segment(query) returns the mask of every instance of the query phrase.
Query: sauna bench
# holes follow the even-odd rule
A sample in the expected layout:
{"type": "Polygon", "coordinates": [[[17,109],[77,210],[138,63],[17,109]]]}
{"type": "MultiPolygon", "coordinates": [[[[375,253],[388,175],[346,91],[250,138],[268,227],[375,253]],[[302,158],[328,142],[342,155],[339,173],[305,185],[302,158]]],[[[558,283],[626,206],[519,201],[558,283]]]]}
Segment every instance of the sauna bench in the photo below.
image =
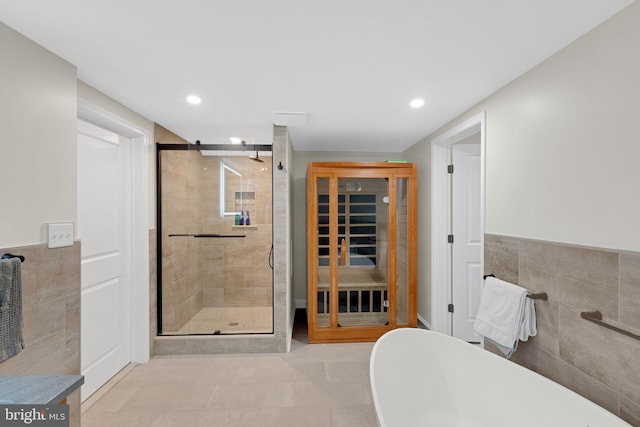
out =
{"type": "MultiPolygon", "coordinates": [[[[338,284],[339,288],[366,289],[373,289],[382,288],[386,289],[387,285],[387,280],[386,269],[370,268],[338,268],[338,284]]],[[[330,272],[328,268],[319,268],[318,273],[317,288],[329,288],[329,277],[330,272]]]]}
{"type": "Polygon", "coordinates": [[[55,376],[0,376],[0,404],[46,404],[63,403],[69,395],[80,387],[84,382],[84,376],[80,375],[59,375],[55,376]]]}

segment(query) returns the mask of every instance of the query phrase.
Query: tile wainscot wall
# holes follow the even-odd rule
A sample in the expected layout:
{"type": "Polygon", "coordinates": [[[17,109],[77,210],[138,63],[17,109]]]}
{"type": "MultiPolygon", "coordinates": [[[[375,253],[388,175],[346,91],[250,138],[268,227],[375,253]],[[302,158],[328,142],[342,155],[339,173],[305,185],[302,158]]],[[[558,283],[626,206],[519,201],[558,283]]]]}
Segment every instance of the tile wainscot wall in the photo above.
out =
{"type": "Polygon", "coordinates": [[[512,360],[553,380],[597,403],[635,426],[640,426],[640,341],[634,339],[582,319],[580,313],[584,311],[600,310],[605,320],[637,334],[640,333],[640,253],[577,246],[494,235],[485,235],[485,274],[493,273],[499,278],[515,283],[534,292],[543,291],[548,293],[549,301],[536,301],[538,335],[527,342],[521,342],[512,360]]]}

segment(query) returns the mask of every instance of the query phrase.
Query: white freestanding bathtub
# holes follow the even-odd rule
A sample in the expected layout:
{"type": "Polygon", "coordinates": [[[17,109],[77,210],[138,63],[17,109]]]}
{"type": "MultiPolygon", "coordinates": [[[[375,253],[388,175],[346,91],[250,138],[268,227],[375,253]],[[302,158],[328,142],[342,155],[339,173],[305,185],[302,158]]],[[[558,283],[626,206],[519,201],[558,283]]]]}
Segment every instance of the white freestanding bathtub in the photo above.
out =
{"type": "Polygon", "coordinates": [[[515,363],[453,337],[430,331],[406,328],[393,330],[382,336],[374,345],[370,361],[370,382],[379,427],[412,427],[416,426],[463,427],[619,427],[630,425],[599,406],[564,387],[515,363]]]}

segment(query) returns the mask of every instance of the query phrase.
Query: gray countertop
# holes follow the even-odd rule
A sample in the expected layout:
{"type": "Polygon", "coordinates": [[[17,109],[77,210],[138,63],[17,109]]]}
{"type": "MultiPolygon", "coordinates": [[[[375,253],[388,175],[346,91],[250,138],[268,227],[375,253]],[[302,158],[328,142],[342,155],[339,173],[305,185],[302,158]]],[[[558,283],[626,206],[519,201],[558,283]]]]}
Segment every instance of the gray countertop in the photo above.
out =
{"type": "Polygon", "coordinates": [[[81,386],[84,382],[84,377],[81,375],[60,375],[56,376],[0,376],[0,404],[45,404],[58,403],[64,399],[81,386]]]}

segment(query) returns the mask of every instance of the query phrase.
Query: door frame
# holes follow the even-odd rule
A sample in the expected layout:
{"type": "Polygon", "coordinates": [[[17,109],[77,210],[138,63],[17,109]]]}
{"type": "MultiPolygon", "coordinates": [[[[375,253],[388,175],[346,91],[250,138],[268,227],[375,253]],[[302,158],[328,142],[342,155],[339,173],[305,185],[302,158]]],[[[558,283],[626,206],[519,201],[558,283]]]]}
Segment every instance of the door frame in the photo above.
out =
{"type": "Polygon", "coordinates": [[[137,363],[146,363],[150,357],[150,300],[149,281],[150,277],[149,264],[149,222],[150,204],[149,173],[151,137],[148,131],[126,120],[83,99],[78,98],[78,119],[91,123],[132,140],[130,156],[130,175],[132,184],[131,193],[131,227],[130,231],[131,243],[131,258],[130,263],[132,322],[131,347],[131,361],[137,363]]]}
{"type": "MultiPolygon", "coordinates": [[[[482,112],[472,117],[441,135],[431,141],[431,274],[431,329],[448,335],[452,335],[452,316],[448,311],[448,305],[451,301],[451,276],[452,262],[450,245],[447,240],[450,228],[451,214],[451,185],[447,168],[450,162],[449,151],[452,145],[463,140],[472,135],[480,132],[481,156],[481,200],[480,204],[481,248],[484,248],[485,218],[485,190],[486,158],[485,154],[486,140],[486,113],[482,112]]],[[[480,262],[482,272],[484,272],[484,252],[482,249],[480,262]]]]}

